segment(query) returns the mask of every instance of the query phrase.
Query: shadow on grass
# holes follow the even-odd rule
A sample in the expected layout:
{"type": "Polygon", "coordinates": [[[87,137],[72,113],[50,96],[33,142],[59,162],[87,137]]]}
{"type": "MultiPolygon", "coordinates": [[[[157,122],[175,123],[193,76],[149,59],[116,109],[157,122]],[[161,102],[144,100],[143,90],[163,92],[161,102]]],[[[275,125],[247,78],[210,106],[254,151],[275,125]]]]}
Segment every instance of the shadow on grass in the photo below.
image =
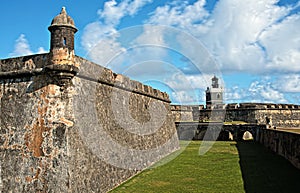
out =
{"type": "Polygon", "coordinates": [[[262,145],[252,141],[247,141],[243,142],[238,142],[237,147],[240,157],[240,165],[242,173],[244,184],[245,193],[300,193],[300,170],[295,167],[288,161],[284,158],[274,153],[263,146],[262,145]]]}

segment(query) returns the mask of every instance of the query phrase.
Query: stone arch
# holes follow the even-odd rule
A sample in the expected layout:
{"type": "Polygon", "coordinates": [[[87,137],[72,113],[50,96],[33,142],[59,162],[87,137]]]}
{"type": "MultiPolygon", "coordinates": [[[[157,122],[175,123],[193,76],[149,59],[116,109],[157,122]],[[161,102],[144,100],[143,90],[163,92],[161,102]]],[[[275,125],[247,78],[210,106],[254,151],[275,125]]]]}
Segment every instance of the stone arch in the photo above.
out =
{"type": "Polygon", "coordinates": [[[226,141],[233,140],[233,136],[231,132],[227,130],[221,130],[220,134],[219,135],[217,140],[220,141],[226,141]],[[232,136],[232,140],[231,138],[232,136]]]}
{"type": "Polygon", "coordinates": [[[248,130],[244,132],[242,138],[244,140],[253,140],[254,139],[253,134],[249,131],[248,130]]]}

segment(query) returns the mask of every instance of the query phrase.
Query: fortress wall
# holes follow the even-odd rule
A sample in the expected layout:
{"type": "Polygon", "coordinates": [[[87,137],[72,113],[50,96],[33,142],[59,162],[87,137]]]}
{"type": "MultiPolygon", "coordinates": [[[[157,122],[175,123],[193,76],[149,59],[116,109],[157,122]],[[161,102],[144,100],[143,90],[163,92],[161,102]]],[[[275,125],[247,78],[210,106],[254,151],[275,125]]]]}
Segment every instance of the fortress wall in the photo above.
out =
{"type": "Polygon", "coordinates": [[[272,126],[279,127],[299,127],[300,125],[300,109],[271,109],[267,110],[257,110],[256,113],[256,119],[261,123],[266,123],[266,117],[270,118],[270,119],[272,126]]]}
{"type": "Polygon", "coordinates": [[[262,124],[267,124],[267,118],[270,119],[271,125],[277,127],[299,127],[300,125],[300,109],[299,105],[287,104],[281,104],[255,103],[241,103],[237,109],[231,109],[231,111],[241,112],[245,112],[241,117],[241,113],[240,113],[235,117],[247,121],[245,122],[250,122],[262,124]],[[247,120],[247,116],[242,116],[247,114],[249,115],[247,120]]]}
{"type": "MultiPolygon", "coordinates": [[[[78,170],[71,175],[71,181],[76,181],[71,188],[74,191],[78,189],[84,190],[88,189],[83,181],[78,180],[79,176],[88,176],[92,183],[98,180],[99,186],[106,190],[110,189],[146,167],[151,165],[163,157],[179,148],[178,139],[174,122],[171,111],[170,102],[167,94],[132,80],[124,76],[112,73],[111,71],[84,59],[78,57],[77,59],[81,66],[80,74],[74,80],[74,85],[76,89],[76,96],[74,97],[75,119],[75,127],[73,128],[69,146],[72,154],[71,159],[70,166],[78,170]],[[84,164],[84,168],[79,166],[84,164]],[[88,164],[91,161],[93,165],[88,164]]],[[[92,189],[97,192],[97,189],[92,189]]]]}
{"type": "Polygon", "coordinates": [[[7,192],[105,192],[172,152],[179,148],[177,135],[171,112],[170,102],[167,94],[120,75],[113,73],[109,70],[78,57],[75,58],[80,65],[80,74],[72,79],[72,85],[63,87],[53,84],[53,78],[47,74],[38,70],[47,64],[47,54],[0,60],[0,96],[1,100],[0,129],[0,161],[1,171],[0,190],[7,192]]]}
{"type": "Polygon", "coordinates": [[[1,102],[0,113],[0,153],[1,179],[0,190],[3,192],[68,192],[67,184],[69,183],[68,154],[68,148],[66,145],[67,138],[66,137],[68,128],[73,124],[70,113],[67,108],[70,104],[70,94],[71,90],[68,89],[62,92],[58,86],[50,84],[51,78],[45,74],[34,76],[29,72],[44,67],[47,63],[47,55],[33,55],[35,56],[22,57],[4,60],[0,60],[1,67],[0,78],[0,98],[1,102]],[[12,73],[7,73],[10,71],[15,71],[12,73]]]}
{"type": "Polygon", "coordinates": [[[288,160],[296,167],[300,169],[300,134],[296,133],[287,132],[270,129],[260,129],[259,138],[259,142],[276,153],[284,157],[288,160]]]}
{"type": "Polygon", "coordinates": [[[193,114],[194,120],[207,121],[207,120],[220,121],[230,122],[231,121],[243,121],[249,123],[267,124],[267,120],[266,118],[270,119],[272,126],[279,127],[300,127],[300,105],[285,104],[281,104],[247,103],[242,103],[240,104],[229,104],[220,108],[207,109],[200,106],[196,108],[192,106],[193,110],[193,114]]]}
{"type": "Polygon", "coordinates": [[[175,122],[188,121],[193,121],[193,107],[191,106],[174,105],[171,105],[171,110],[173,117],[173,118],[175,122]]]}
{"type": "Polygon", "coordinates": [[[272,126],[279,127],[299,127],[300,125],[300,109],[290,108],[281,109],[273,108],[275,109],[268,108],[262,109],[248,108],[250,109],[244,108],[240,108],[238,109],[230,109],[226,110],[226,116],[225,121],[244,121],[248,123],[268,124],[267,123],[267,116],[271,121],[272,126]]]}

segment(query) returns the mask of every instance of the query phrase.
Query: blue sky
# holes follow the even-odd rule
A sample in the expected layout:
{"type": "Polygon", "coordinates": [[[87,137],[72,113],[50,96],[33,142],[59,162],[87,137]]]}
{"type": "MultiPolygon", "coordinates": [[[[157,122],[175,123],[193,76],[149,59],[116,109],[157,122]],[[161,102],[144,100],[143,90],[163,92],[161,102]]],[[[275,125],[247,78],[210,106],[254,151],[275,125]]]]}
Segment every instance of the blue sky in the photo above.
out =
{"type": "Polygon", "coordinates": [[[48,1],[32,0],[1,1],[0,23],[1,27],[0,36],[0,58],[4,58],[45,52],[49,51],[49,39],[50,35],[47,29],[51,22],[52,18],[60,12],[62,6],[66,6],[68,14],[74,19],[77,29],[75,44],[76,54],[94,61],[117,72],[167,92],[174,103],[189,104],[205,104],[204,91],[210,84],[210,80],[215,73],[220,78],[225,91],[225,102],[251,102],[300,103],[300,2],[295,0],[243,0],[190,0],[186,1],[178,0],[125,0],[121,1],[113,0],[104,1],[96,0],[83,1],[59,0],[48,1]]]}

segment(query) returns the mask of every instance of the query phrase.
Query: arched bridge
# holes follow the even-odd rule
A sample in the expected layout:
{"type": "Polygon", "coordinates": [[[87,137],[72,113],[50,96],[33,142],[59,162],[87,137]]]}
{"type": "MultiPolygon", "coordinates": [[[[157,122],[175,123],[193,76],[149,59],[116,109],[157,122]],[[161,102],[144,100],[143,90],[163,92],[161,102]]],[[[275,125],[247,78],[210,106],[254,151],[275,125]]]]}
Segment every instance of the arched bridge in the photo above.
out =
{"type": "Polygon", "coordinates": [[[209,122],[205,123],[193,122],[175,122],[176,127],[178,136],[180,140],[232,140],[241,141],[247,135],[255,140],[259,129],[266,128],[266,125],[258,124],[223,124],[223,122],[209,122]]]}

